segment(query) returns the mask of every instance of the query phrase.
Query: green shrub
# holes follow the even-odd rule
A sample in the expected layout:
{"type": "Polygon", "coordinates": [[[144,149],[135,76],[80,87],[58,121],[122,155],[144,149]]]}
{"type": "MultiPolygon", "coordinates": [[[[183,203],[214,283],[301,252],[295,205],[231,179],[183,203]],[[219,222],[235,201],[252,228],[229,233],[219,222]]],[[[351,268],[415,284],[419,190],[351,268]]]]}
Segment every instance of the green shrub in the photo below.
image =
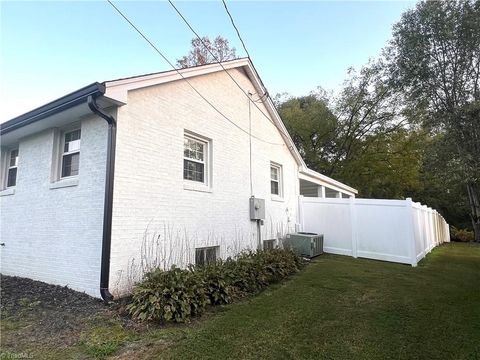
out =
{"type": "Polygon", "coordinates": [[[127,306],[127,311],[135,318],[141,320],[185,322],[192,316],[201,314],[207,304],[216,305],[227,304],[240,297],[256,293],[272,283],[277,282],[298,271],[303,265],[302,260],[291,251],[279,249],[273,249],[264,251],[244,251],[234,258],[200,266],[192,266],[184,270],[174,267],[168,271],[158,269],[146,274],[145,279],[135,287],[132,296],[132,303],[127,306]]]}
{"type": "Polygon", "coordinates": [[[473,242],[474,240],[474,232],[466,229],[457,229],[456,227],[452,226],[450,228],[450,236],[452,241],[463,242],[473,242]]]}
{"type": "Polygon", "coordinates": [[[277,282],[290,275],[298,271],[302,265],[300,258],[290,251],[286,251],[278,249],[272,249],[274,250],[264,251],[257,253],[261,260],[264,268],[266,272],[266,279],[268,283],[272,283],[277,282]]]}
{"type": "Polygon", "coordinates": [[[127,308],[133,317],[142,320],[184,322],[190,317],[202,313],[205,306],[209,301],[205,293],[202,280],[195,272],[190,269],[184,270],[174,267],[167,271],[157,269],[145,275],[145,279],[139,284],[135,288],[132,295],[132,302],[127,308]]]}
{"type": "Polygon", "coordinates": [[[270,250],[260,251],[254,252],[250,251],[241,253],[230,265],[230,271],[234,286],[239,294],[248,294],[257,292],[272,283],[277,282],[290,275],[298,271],[302,265],[301,259],[291,251],[279,249],[272,249],[270,250]]]}
{"type": "Polygon", "coordinates": [[[256,261],[254,252],[248,251],[240,254],[234,259],[225,263],[226,268],[225,270],[230,278],[236,294],[238,297],[257,292],[259,290],[263,287],[263,270],[260,264],[256,261]]]}
{"type": "Polygon", "coordinates": [[[234,288],[232,285],[232,280],[230,274],[226,270],[225,262],[224,264],[221,260],[215,263],[209,264],[196,268],[197,275],[202,279],[204,291],[211,305],[217,305],[230,303],[234,296],[234,288]]]}

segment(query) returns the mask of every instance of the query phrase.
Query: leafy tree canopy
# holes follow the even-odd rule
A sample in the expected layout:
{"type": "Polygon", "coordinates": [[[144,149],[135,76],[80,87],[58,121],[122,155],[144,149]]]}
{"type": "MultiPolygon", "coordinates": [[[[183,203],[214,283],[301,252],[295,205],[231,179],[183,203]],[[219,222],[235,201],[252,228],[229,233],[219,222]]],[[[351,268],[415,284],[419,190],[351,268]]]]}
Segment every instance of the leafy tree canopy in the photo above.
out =
{"type": "Polygon", "coordinates": [[[221,36],[217,36],[212,42],[208,36],[204,36],[201,40],[197,38],[193,38],[191,41],[192,48],[188,54],[177,60],[177,67],[183,68],[207,64],[231,60],[238,58],[236,54],[236,50],[234,47],[230,47],[229,41],[221,36]]]}
{"type": "Polygon", "coordinates": [[[392,76],[391,83],[394,87],[404,92],[408,106],[415,107],[425,114],[424,123],[438,133],[442,133],[451,155],[447,161],[456,165],[456,170],[460,176],[459,181],[463,183],[467,192],[471,210],[470,214],[477,241],[480,241],[480,1],[463,0],[461,1],[423,1],[418,3],[415,9],[405,12],[399,22],[394,26],[393,39],[386,51],[386,55],[392,76]]]}

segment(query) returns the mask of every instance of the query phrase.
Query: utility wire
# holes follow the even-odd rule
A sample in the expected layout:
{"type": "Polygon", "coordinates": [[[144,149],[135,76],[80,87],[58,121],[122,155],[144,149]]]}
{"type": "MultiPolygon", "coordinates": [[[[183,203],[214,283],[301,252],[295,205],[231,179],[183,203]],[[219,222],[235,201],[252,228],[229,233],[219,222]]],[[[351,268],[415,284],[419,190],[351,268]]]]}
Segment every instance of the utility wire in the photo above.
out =
{"type": "MultiPolygon", "coordinates": [[[[143,34],[141,30],[131,21],[128,18],[111,0],[106,1],[116,10],[118,14],[122,16],[135,31],[156,51],[178,74],[198,95],[220,115],[229,122],[237,128],[250,136],[249,132],[241,127],[229,118],[223,113],[195,88],[191,83],[156,46],[149,40],[147,36],[143,34]]],[[[275,145],[279,145],[283,146],[284,144],[270,142],[253,135],[250,135],[254,138],[260,141],[270,144],[275,145]]]]}
{"type": "Polygon", "coordinates": [[[241,43],[243,48],[245,51],[249,59],[251,59],[251,57],[242,38],[238,29],[228,8],[225,0],[222,0],[224,7],[230,19],[231,23],[234,28],[241,43]]]}
{"type": "MultiPolygon", "coordinates": [[[[223,5],[232,25],[235,30],[244,50],[248,57],[252,65],[255,70],[256,71],[252,58],[249,53],[247,49],[244,41],[237,26],[236,25],[232,15],[229,10],[227,4],[225,0],[222,0],[223,5]]],[[[260,81],[263,88],[264,94],[268,97],[270,97],[268,91],[263,83],[260,78],[260,81]]]]}
{"type": "MultiPolygon", "coordinates": [[[[256,102],[254,102],[248,94],[235,79],[226,69],[221,62],[195,30],[193,28],[188,21],[174,4],[171,0],[167,0],[170,4],[185,23],[192,32],[199,40],[201,43],[212,56],[216,62],[220,65],[223,70],[243,93],[254,105],[266,119],[272,123],[278,130],[281,133],[288,138],[290,137],[279,128],[269,116],[264,113],[262,109],[258,106],[256,102]]],[[[243,43],[243,40],[240,41],[243,43]]]]}
{"type": "MultiPolygon", "coordinates": [[[[229,10],[227,5],[226,0],[222,0],[225,10],[231,22],[231,23],[235,30],[244,50],[248,57],[256,73],[257,72],[258,73],[255,68],[253,61],[250,55],[243,39],[237,26],[236,25],[232,15],[229,10]]],[[[263,103],[265,99],[269,99],[273,104],[273,101],[270,96],[268,91],[260,78],[259,80],[263,89],[264,93],[260,99],[257,100],[259,100],[263,103]]],[[[280,132],[288,138],[290,138],[290,136],[286,134],[282,131],[278,129],[280,132]]],[[[292,150],[293,146],[291,145],[287,147],[291,150],[292,150]]],[[[259,107],[255,104],[254,105],[261,111],[259,107]]],[[[255,102],[259,102],[260,101],[255,101],[255,102]]]]}

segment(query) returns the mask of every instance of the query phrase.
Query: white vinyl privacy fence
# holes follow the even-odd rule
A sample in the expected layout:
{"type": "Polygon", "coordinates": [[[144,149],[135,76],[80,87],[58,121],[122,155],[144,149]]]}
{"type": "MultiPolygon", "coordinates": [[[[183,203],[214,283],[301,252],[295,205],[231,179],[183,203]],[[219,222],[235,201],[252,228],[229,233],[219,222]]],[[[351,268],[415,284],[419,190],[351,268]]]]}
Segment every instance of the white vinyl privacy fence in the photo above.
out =
{"type": "Polygon", "coordinates": [[[438,212],[426,206],[414,202],[410,199],[402,200],[359,199],[355,198],[344,199],[331,198],[316,198],[299,196],[299,217],[300,225],[303,231],[324,234],[324,252],[409,264],[413,266],[436,246],[450,240],[449,226],[438,212]]]}

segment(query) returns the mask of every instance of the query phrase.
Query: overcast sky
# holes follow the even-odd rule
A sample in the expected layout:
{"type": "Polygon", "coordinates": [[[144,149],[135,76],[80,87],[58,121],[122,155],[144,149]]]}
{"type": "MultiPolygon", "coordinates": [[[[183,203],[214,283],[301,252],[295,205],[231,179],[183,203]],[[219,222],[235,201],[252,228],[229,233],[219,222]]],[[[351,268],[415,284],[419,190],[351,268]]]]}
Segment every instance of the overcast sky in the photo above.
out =
{"type": "MultiPolygon", "coordinates": [[[[93,82],[171,69],[127,24],[106,1],[12,2],[1,1],[1,57],[0,70],[1,90],[0,123],[93,82]]],[[[337,90],[345,78],[348,67],[359,67],[378,54],[390,38],[392,25],[399,20],[402,12],[414,6],[414,2],[396,1],[278,2],[227,1],[256,67],[270,93],[288,92],[295,95],[307,94],[318,86],[333,90],[337,90]]],[[[189,51],[192,34],[167,2],[136,2],[116,1],[117,5],[173,62],[189,51]]],[[[230,40],[240,56],[245,54],[220,1],[206,2],[191,2],[177,1],[177,5],[198,32],[212,38],[220,34],[230,40]]]]}

